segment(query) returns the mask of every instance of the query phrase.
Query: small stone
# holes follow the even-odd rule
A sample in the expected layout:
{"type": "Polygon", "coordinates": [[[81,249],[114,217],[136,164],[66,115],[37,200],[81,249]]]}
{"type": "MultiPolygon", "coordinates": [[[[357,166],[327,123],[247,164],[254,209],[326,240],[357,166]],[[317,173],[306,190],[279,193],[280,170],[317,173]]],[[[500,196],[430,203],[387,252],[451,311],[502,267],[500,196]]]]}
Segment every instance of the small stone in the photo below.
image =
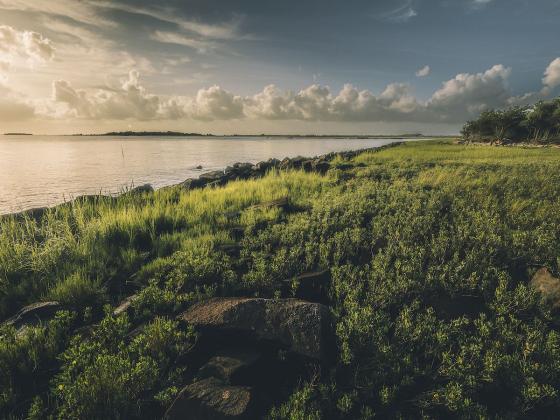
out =
{"type": "Polygon", "coordinates": [[[228,384],[236,381],[236,377],[245,370],[253,366],[259,358],[259,353],[254,351],[238,349],[227,349],[219,352],[211,358],[205,365],[201,367],[197,375],[198,379],[213,377],[221,380],[228,384]]]}
{"type": "Polygon", "coordinates": [[[134,188],[127,192],[129,194],[141,194],[154,192],[154,188],[149,184],[144,184],[134,188]]]}
{"type": "Polygon", "coordinates": [[[281,198],[257,204],[249,207],[249,209],[260,209],[264,208],[265,209],[272,208],[276,207],[286,209],[289,205],[289,201],[288,197],[281,197],[281,198]]]}
{"type": "Polygon", "coordinates": [[[11,325],[18,329],[24,326],[31,325],[35,325],[41,322],[45,322],[53,318],[56,312],[61,309],[61,304],[55,301],[51,301],[49,302],[41,302],[29,305],[23,308],[14,316],[6,321],[6,325],[11,325]]]}
{"type": "Polygon", "coordinates": [[[128,311],[134,301],[134,300],[138,298],[137,294],[130,296],[125,299],[114,309],[113,314],[115,316],[117,316],[128,311]]]}

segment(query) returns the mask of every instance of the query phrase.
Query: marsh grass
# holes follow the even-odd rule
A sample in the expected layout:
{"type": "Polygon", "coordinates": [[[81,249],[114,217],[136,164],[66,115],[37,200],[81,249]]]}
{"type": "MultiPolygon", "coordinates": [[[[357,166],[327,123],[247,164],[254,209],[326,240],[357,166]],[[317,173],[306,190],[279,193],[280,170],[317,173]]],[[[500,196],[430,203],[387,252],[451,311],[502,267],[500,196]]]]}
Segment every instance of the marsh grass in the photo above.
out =
{"type": "Polygon", "coordinates": [[[274,418],[394,418],[441,417],[490,418],[550,417],[560,409],[560,336],[557,331],[558,319],[527,284],[538,267],[546,266],[557,276],[560,272],[560,149],[463,146],[439,140],[413,143],[377,152],[364,153],[351,160],[335,159],[326,176],[295,171],[271,173],[261,179],[228,183],[225,187],[188,191],[173,187],[146,194],[126,194],[117,199],[78,200],[50,211],[41,220],[0,218],[0,314],[4,319],[26,304],[45,299],[59,299],[69,311],[65,329],[72,340],[60,338],[60,324],[37,326],[18,339],[14,330],[3,332],[9,340],[0,342],[0,363],[8,367],[0,375],[3,386],[0,412],[23,416],[37,412],[61,417],[134,418],[149,413],[161,414],[181,386],[181,356],[194,337],[171,319],[191,303],[210,296],[293,296],[282,285],[301,273],[329,268],[332,278],[328,294],[336,325],[338,359],[330,374],[305,382],[269,414],[274,418]],[[134,293],[138,295],[127,316],[114,318],[110,311],[121,299],[134,293]],[[288,209],[251,206],[288,196],[288,209]],[[135,327],[146,323],[152,326],[133,343],[126,337],[135,327]],[[134,372],[133,392],[125,392],[131,385],[125,372],[134,372]],[[242,237],[234,236],[232,229],[242,230],[242,237]],[[147,352],[147,348],[158,348],[157,354],[147,352]]]}

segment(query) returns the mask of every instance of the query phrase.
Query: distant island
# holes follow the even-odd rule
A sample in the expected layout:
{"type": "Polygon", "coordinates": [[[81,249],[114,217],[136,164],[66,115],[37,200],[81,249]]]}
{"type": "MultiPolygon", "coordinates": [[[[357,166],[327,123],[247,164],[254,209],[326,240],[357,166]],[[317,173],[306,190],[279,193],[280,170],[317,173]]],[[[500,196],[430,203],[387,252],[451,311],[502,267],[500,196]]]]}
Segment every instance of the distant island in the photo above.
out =
{"type": "Polygon", "coordinates": [[[125,131],[121,132],[110,132],[98,134],[72,134],[69,136],[162,136],[185,137],[258,137],[281,138],[318,138],[361,139],[382,138],[403,139],[401,138],[443,137],[441,136],[426,136],[420,133],[416,133],[393,135],[354,135],[334,134],[330,135],[326,134],[322,135],[314,134],[267,134],[263,133],[259,134],[226,134],[220,135],[205,133],[190,133],[170,131],[125,131]]]}
{"type": "MultiPolygon", "coordinates": [[[[64,134],[61,136],[70,137],[143,137],[205,137],[235,137],[266,138],[286,138],[290,139],[307,138],[349,139],[399,139],[422,138],[445,138],[449,135],[427,135],[420,133],[414,133],[394,134],[390,135],[384,134],[364,134],[358,135],[336,134],[268,134],[264,133],[258,134],[216,134],[188,132],[166,131],[112,131],[104,133],[82,133],[64,134]]],[[[30,133],[9,132],[11,133],[4,133],[5,136],[34,136],[30,133]]]]}
{"type": "Polygon", "coordinates": [[[138,131],[140,132],[132,131],[124,131],[120,132],[110,132],[99,134],[73,134],[72,136],[76,135],[79,136],[173,136],[177,137],[181,136],[183,137],[206,136],[213,136],[212,134],[190,133],[179,132],[171,131],[138,131]]]}

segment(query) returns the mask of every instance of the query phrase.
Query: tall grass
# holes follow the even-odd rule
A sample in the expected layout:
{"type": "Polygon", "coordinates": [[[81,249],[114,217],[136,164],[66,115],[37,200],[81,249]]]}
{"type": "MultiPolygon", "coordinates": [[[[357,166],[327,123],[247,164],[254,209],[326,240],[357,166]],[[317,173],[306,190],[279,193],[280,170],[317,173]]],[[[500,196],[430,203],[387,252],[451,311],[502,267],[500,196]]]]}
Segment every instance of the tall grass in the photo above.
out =
{"type": "Polygon", "coordinates": [[[50,323],[32,328],[21,336],[8,327],[0,332],[0,367],[12,366],[0,372],[0,414],[110,417],[160,416],[182,384],[182,358],[195,336],[170,318],[193,302],[214,295],[293,297],[284,284],[305,271],[330,270],[329,305],[336,319],[336,362],[330,372],[309,381],[305,377],[293,394],[271,412],[272,418],[378,418],[481,418],[552,417],[560,408],[560,335],[557,331],[560,315],[543,303],[528,282],[534,272],[543,265],[560,275],[560,150],[553,148],[532,149],[454,145],[441,140],[411,143],[378,152],[364,153],[347,162],[338,158],[325,176],[294,171],[271,173],[262,179],[234,182],[222,187],[188,191],[175,187],[141,195],[127,194],[117,199],[81,200],[50,210],[42,220],[0,218],[0,317],[5,318],[26,304],[43,299],[59,300],[67,311],[50,323]],[[126,316],[113,317],[111,310],[125,295],[138,294],[126,316]],[[290,209],[251,206],[289,196],[290,209]],[[132,331],[140,324],[151,326],[137,337],[132,331]],[[134,372],[134,385],[129,380],[128,371],[134,372]]]}

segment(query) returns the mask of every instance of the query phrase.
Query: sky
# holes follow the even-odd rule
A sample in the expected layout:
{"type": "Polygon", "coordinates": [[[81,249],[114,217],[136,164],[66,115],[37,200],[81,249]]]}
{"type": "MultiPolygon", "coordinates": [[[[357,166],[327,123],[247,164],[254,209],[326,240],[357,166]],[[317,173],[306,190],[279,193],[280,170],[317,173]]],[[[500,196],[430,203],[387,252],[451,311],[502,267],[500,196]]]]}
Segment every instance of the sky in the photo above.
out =
{"type": "Polygon", "coordinates": [[[47,134],[91,133],[127,130],[167,130],[221,134],[400,134],[405,133],[456,134],[464,122],[486,109],[526,104],[560,95],[560,0],[159,0],[0,0],[0,132],[27,132],[47,134]]]}

